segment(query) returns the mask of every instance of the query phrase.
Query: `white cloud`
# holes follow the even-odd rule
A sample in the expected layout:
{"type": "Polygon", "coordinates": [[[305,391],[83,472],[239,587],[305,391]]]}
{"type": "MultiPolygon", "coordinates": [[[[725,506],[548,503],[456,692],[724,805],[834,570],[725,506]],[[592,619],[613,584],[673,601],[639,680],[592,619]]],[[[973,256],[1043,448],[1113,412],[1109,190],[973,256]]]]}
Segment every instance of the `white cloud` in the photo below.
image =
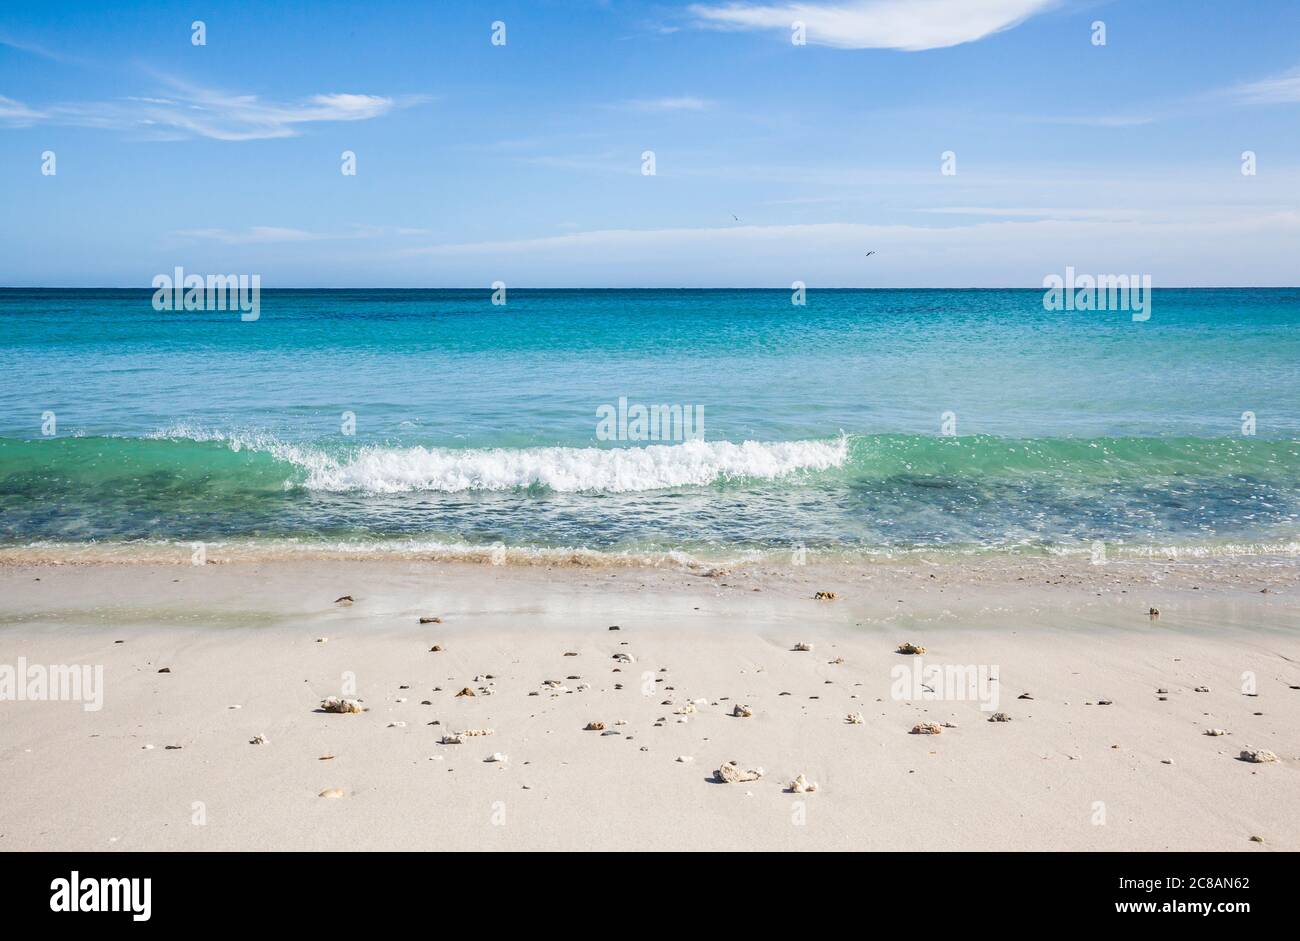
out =
{"type": "Polygon", "coordinates": [[[28,124],[43,117],[42,113],[31,109],[19,102],[4,96],[0,95],[0,121],[10,122],[21,125],[28,124]]]}
{"type": "Polygon", "coordinates": [[[1106,115],[1053,116],[1034,118],[1033,120],[1043,123],[1089,127],[1110,128],[1123,128],[1143,126],[1153,123],[1155,118],[1143,115],[1106,115]]]}
{"type": "Polygon", "coordinates": [[[517,158],[519,162],[529,165],[554,169],[588,172],[605,172],[617,174],[639,174],[639,163],[628,160],[626,155],[615,151],[602,151],[604,152],[582,155],[542,155],[521,157],[517,158]]]}
{"type": "Polygon", "coordinates": [[[1259,81],[1239,85],[1233,90],[1236,96],[1242,101],[1255,104],[1294,103],[1300,102],[1300,68],[1295,68],[1283,74],[1259,81]]]}
{"type": "Polygon", "coordinates": [[[196,241],[207,241],[230,245],[251,245],[369,239],[396,236],[404,237],[427,236],[433,233],[427,228],[376,225],[356,223],[346,230],[335,232],[315,232],[296,228],[277,226],[253,226],[243,229],[230,229],[218,227],[178,230],[171,233],[174,237],[196,241]]]}
{"type": "Polygon", "coordinates": [[[930,207],[915,209],[916,212],[945,215],[977,216],[1034,219],[1073,220],[1083,219],[1109,221],[1125,220],[1153,216],[1151,212],[1143,210],[1108,208],[1091,209],[1087,208],[987,207],[956,206],[952,207],[930,207]]]}
{"type": "Polygon", "coordinates": [[[1218,212],[1188,219],[1114,218],[1016,218],[940,226],[839,223],[691,228],[597,230],[532,238],[426,246],[399,254],[425,263],[426,283],[489,283],[498,278],[521,286],[785,286],[798,279],[811,286],[1039,287],[1043,277],[1071,265],[1081,272],[1151,274],[1156,285],[1293,284],[1300,243],[1300,212],[1218,212]]]}
{"type": "Polygon", "coordinates": [[[691,111],[701,111],[711,107],[711,102],[701,98],[690,96],[680,96],[676,97],[665,97],[654,99],[637,99],[626,102],[625,106],[634,110],[649,112],[691,111]]]}
{"type": "Polygon", "coordinates": [[[722,5],[696,4],[690,9],[706,25],[721,28],[748,29],[779,29],[789,33],[794,22],[805,23],[807,42],[842,48],[881,48],[915,51],[953,46],[977,40],[994,33],[1014,27],[1026,19],[1055,5],[1058,0],[861,0],[857,2],[756,4],[751,2],[735,2],[722,5]]]}
{"type": "Polygon", "coordinates": [[[71,61],[63,55],[52,51],[36,43],[29,42],[16,39],[6,34],[0,33],[0,45],[22,52],[59,62],[71,61]]]}
{"type": "Polygon", "coordinates": [[[231,230],[219,228],[210,228],[183,230],[172,233],[176,236],[187,239],[216,241],[225,244],[259,244],[313,241],[331,238],[333,236],[284,227],[262,226],[253,226],[244,230],[231,230]]]}
{"type": "MultiPolygon", "coordinates": [[[[322,122],[362,121],[380,117],[396,109],[429,99],[416,97],[404,98],[348,93],[319,94],[294,102],[270,102],[253,95],[237,95],[166,79],[173,93],[165,96],[131,97],[99,102],[54,104],[39,112],[27,110],[17,116],[28,120],[43,119],[51,123],[114,130],[138,131],[157,139],[185,139],[197,137],[229,141],[240,141],[298,136],[300,125],[322,122]]],[[[0,98],[0,118],[15,120],[7,111],[19,103],[0,98]]]]}

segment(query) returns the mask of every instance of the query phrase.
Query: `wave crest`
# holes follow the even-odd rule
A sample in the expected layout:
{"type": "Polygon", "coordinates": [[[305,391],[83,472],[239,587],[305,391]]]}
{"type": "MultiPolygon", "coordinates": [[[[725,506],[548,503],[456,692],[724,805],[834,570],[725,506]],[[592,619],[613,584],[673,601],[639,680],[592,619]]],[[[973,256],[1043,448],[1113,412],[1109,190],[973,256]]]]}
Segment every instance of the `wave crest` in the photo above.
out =
{"type": "Polygon", "coordinates": [[[331,492],[360,491],[373,493],[503,491],[538,487],[565,493],[591,492],[624,493],[708,485],[727,480],[775,479],[800,471],[824,470],[844,465],[849,453],[846,438],[830,441],[760,442],[691,441],[681,444],[623,448],[588,448],[544,447],[520,449],[468,449],[365,447],[342,459],[323,454],[280,454],[308,471],[303,487],[331,492]]]}

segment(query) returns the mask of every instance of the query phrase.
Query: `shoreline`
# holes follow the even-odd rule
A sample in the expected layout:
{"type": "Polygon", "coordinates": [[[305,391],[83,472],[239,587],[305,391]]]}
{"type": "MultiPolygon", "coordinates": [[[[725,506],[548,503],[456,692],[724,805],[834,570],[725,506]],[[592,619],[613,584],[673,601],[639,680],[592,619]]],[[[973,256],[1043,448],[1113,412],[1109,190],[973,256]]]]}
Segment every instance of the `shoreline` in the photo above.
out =
{"type": "Polygon", "coordinates": [[[507,584],[513,592],[534,591],[552,600],[583,596],[592,588],[638,597],[654,593],[671,599],[726,598],[787,614],[828,616],[837,623],[893,622],[903,615],[933,622],[942,617],[967,618],[981,611],[1004,609],[1010,613],[1051,612],[1066,621],[1082,611],[1125,611],[1125,616],[1147,615],[1153,605],[1168,615],[1174,606],[1191,611],[1244,604],[1271,620],[1300,615],[1300,558],[1276,556],[1109,561],[1095,565],[1085,557],[1006,556],[874,558],[867,562],[811,562],[801,566],[767,559],[722,563],[687,560],[645,565],[630,557],[615,565],[588,564],[585,558],[494,563],[488,558],[434,559],[419,557],[324,557],[296,555],[250,559],[207,559],[204,564],[144,557],[121,560],[55,558],[35,563],[7,560],[0,553],[0,624],[10,623],[27,602],[37,611],[48,603],[51,578],[75,586],[76,612],[121,603],[124,598],[167,597],[196,611],[229,609],[226,598],[249,598],[264,611],[290,615],[296,611],[280,593],[249,590],[266,581],[313,597],[375,582],[402,597],[417,594],[424,579],[450,583],[479,596],[507,584]],[[835,600],[810,605],[818,592],[833,592],[835,600]],[[129,573],[129,587],[118,578],[129,573]]]}
{"type": "Polygon", "coordinates": [[[174,565],[284,563],[300,562],[463,563],[513,567],[705,568],[721,566],[783,568],[828,567],[843,568],[907,565],[1086,563],[1103,568],[1106,564],[1188,562],[1300,565],[1300,539],[1241,542],[1126,545],[1120,541],[1065,545],[865,547],[786,547],[710,549],[607,549],[565,546],[480,545],[412,539],[336,540],[275,537],[271,538],[179,541],[147,540],[68,542],[37,541],[20,545],[0,545],[0,569],[33,565],[174,565]]]}
{"type": "Polygon", "coordinates": [[[675,849],[1300,850],[1300,616],[1295,564],[1184,563],[822,566],[701,571],[310,560],[201,566],[99,565],[0,566],[0,663],[102,665],[103,709],[87,712],[79,702],[0,701],[0,769],[10,786],[0,814],[0,849],[675,849]],[[937,699],[895,695],[897,682],[926,666],[996,668],[997,681],[973,698],[954,686],[937,699]],[[322,699],[344,694],[348,675],[366,713],[321,714],[322,699]],[[713,773],[729,760],[765,773],[750,783],[714,784],[713,773]],[[1238,760],[1244,748],[1271,749],[1281,760],[1261,765],[1238,760]],[[443,734],[492,729],[492,734],[442,746],[443,734]],[[813,794],[786,791],[798,773],[820,786],[813,794]],[[919,658],[897,652],[903,641],[927,647],[919,658]],[[1012,722],[989,722],[993,697],[1012,722]],[[910,734],[914,725],[933,722],[941,735],[910,734]],[[1254,674],[1255,695],[1243,692],[1243,673],[1254,674]]]}

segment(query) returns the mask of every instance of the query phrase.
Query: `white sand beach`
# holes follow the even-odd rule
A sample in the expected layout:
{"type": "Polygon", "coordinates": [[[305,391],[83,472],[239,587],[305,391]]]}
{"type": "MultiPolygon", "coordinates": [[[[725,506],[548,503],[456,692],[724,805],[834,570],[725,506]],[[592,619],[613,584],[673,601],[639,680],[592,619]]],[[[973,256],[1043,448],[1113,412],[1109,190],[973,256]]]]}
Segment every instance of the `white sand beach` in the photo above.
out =
{"type": "Polygon", "coordinates": [[[1300,850],[1300,609],[1294,560],[1109,563],[1020,559],[732,569],[493,565],[428,561],[284,561],[205,565],[108,564],[0,566],[0,665],[102,665],[102,709],[64,701],[0,701],[0,848],[7,850],[482,849],[742,850],[1300,850]],[[899,699],[897,669],[919,664],[996,673],[984,702],[941,684],[938,699],[899,699]],[[716,784],[715,771],[730,760],[761,778],[716,784]],[[342,715],[319,711],[327,696],[357,700],[365,712],[342,715]],[[1262,748],[1279,760],[1252,764],[1239,755],[1262,748]],[[787,787],[801,773],[817,790],[792,794],[787,787]],[[904,641],[927,648],[920,656],[897,652],[904,641]],[[444,735],[491,729],[442,745],[444,735]],[[931,722],[940,734],[911,734],[931,722]]]}

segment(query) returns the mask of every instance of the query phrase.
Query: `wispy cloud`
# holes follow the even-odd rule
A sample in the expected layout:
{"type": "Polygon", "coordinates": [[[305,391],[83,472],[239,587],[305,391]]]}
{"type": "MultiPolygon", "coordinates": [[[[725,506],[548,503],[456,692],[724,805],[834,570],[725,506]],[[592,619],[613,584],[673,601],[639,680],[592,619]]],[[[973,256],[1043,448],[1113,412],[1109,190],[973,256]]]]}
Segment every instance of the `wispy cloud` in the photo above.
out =
{"type": "Polygon", "coordinates": [[[1262,80],[1238,85],[1232,91],[1237,98],[1243,102],[1255,104],[1294,103],[1300,102],[1300,66],[1277,76],[1262,80]]]}
{"type": "Polygon", "coordinates": [[[1294,283],[1294,253],[1300,245],[1300,212],[1257,211],[1250,208],[1183,219],[1147,218],[1053,218],[1031,217],[980,220],[953,226],[833,223],[594,230],[529,238],[425,246],[400,253],[423,261],[431,278],[449,283],[487,283],[496,278],[531,286],[576,285],[772,286],[798,280],[821,286],[1038,286],[1044,275],[1072,263],[1080,270],[1151,272],[1157,284],[1294,283]],[[1224,250],[1238,241],[1249,247],[1239,253],[1224,250]],[[878,253],[867,260],[867,249],[878,253]]]}
{"type": "Polygon", "coordinates": [[[604,172],[616,174],[639,174],[639,162],[627,159],[627,154],[611,150],[596,153],[564,155],[560,154],[543,154],[516,157],[519,162],[527,165],[554,169],[584,172],[604,172]]]}
{"type": "Polygon", "coordinates": [[[859,0],[835,3],[815,2],[764,4],[742,1],[723,4],[695,4],[689,9],[706,26],[736,29],[780,29],[789,33],[795,21],[804,23],[808,43],[855,49],[880,48],[913,51],[947,47],[972,42],[1015,26],[1028,18],[1057,4],[1058,0],[859,0]]]}
{"type": "Polygon", "coordinates": [[[711,108],[712,102],[702,98],[690,96],[679,96],[677,97],[665,97],[650,99],[633,99],[622,103],[622,107],[632,110],[644,112],[701,111],[711,108]]]}
{"type": "Polygon", "coordinates": [[[0,96],[0,121],[16,125],[28,125],[44,117],[42,113],[31,109],[19,102],[4,96],[0,96]]]}
{"type": "Polygon", "coordinates": [[[0,119],[12,124],[42,120],[57,124],[143,133],[153,139],[187,139],[199,137],[230,142],[298,136],[301,125],[324,122],[364,121],[385,115],[396,109],[429,100],[425,97],[398,98],[356,93],[324,93],[293,102],[270,102],[253,95],[240,95],[196,86],[173,79],[164,79],[169,91],[159,96],[123,98],[97,102],[55,104],[36,111],[5,99],[0,99],[0,119]]]}
{"type": "Polygon", "coordinates": [[[266,226],[253,226],[243,230],[234,230],[219,228],[207,228],[183,230],[172,233],[179,238],[218,242],[231,245],[246,244],[267,244],[324,240],[337,237],[293,228],[266,226]]]}
{"type": "Polygon", "coordinates": [[[4,33],[0,33],[0,46],[4,46],[12,49],[58,62],[70,61],[68,57],[48,49],[36,43],[29,42],[16,39],[4,33]]]}
{"type": "Polygon", "coordinates": [[[1136,219],[1153,216],[1150,211],[1114,208],[1066,208],[1044,207],[984,207],[956,206],[917,208],[916,212],[932,214],[1054,220],[1095,220],[1112,222],[1136,219]]]}
{"type": "Polygon", "coordinates": [[[342,232],[315,232],[296,228],[275,226],[253,226],[242,229],[231,229],[216,227],[180,230],[170,233],[174,237],[187,240],[215,242],[228,245],[280,244],[291,243],[368,239],[388,236],[427,236],[432,232],[425,228],[382,226],[362,224],[356,224],[342,232]]]}
{"type": "Polygon", "coordinates": [[[1119,114],[1107,115],[1097,115],[1058,116],[1036,117],[1032,119],[1037,122],[1062,125],[1105,128],[1122,128],[1142,126],[1153,123],[1157,118],[1146,115],[1123,115],[1119,114]]]}

